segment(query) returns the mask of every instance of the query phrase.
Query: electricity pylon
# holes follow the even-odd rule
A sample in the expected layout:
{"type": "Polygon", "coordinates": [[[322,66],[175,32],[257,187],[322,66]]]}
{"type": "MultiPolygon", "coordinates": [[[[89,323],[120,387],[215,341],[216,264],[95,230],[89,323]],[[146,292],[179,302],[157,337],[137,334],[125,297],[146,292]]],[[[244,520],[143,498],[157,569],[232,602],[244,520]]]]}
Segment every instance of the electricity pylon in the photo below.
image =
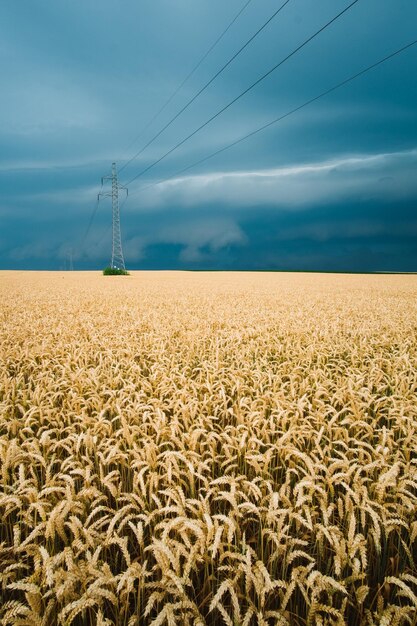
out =
{"type": "Polygon", "coordinates": [[[119,190],[124,190],[128,196],[128,189],[118,183],[118,176],[115,162],[113,162],[111,175],[102,177],[102,186],[105,180],[111,180],[112,188],[110,192],[100,192],[98,196],[111,197],[112,201],[112,245],[111,268],[125,270],[125,265],[122,248],[120,221],[119,194],[119,190]]]}

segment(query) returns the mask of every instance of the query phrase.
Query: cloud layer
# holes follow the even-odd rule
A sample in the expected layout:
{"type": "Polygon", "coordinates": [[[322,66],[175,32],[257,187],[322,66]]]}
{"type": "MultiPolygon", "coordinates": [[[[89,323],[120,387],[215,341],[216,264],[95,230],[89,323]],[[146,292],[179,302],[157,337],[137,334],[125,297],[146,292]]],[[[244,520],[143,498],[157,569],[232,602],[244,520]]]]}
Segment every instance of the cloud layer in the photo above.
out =
{"type": "MultiPolygon", "coordinates": [[[[417,194],[417,149],[400,152],[342,157],[322,162],[256,170],[216,172],[174,179],[147,189],[142,194],[146,206],[166,206],[172,203],[193,207],[206,203],[220,203],[227,205],[240,207],[267,206],[286,208],[307,207],[332,203],[336,200],[364,198],[389,198],[393,199],[406,198],[417,194]]],[[[133,192],[132,207],[136,201],[135,191],[133,192]]]]}
{"type": "MultiPolygon", "coordinates": [[[[321,101],[205,163],[187,176],[175,177],[174,173],[295,107],[415,38],[417,5],[407,0],[369,0],[357,3],[345,16],[189,141],[132,184],[128,202],[122,207],[122,235],[129,267],[296,269],[382,269],[417,270],[416,220],[417,208],[417,81],[417,55],[414,48],[321,101]]],[[[109,202],[102,202],[86,237],[101,177],[109,173],[113,159],[121,167],[194,95],[277,9],[272,0],[251,3],[154,123],[147,125],[243,5],[241,0],[192,3],[181,0],[125,1],[118,7],[111,0],[58,3],[53,0],[22,0],[0,6],[0,53],[8,62],[0,65],[3,90],[0,107],[0,267],[59,269],[66,266],[71,253],[77,268],[100,268],[110,257],[111,213],[109,202]]],[[[346,6],[344,0],[292,0],[281,13],[171,126],[120,174],[123,183],[143,171],[346,6]]]]}

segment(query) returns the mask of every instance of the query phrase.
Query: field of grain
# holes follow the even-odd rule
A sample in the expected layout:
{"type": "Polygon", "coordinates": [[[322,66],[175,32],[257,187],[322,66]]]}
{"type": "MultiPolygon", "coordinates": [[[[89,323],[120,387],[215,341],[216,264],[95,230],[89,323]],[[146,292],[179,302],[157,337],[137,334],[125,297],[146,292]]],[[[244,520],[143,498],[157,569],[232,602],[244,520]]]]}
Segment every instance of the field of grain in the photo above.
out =
{"type": "Polygon", "coordinates": [[[1,625],[200,626],[310,626],[339,625],[400,626],[417,622],[417,276],[370,276],[295,274],[138,272],[128,277],[104,277],[96,273],[0,272],[0,621],[1,625]]]}

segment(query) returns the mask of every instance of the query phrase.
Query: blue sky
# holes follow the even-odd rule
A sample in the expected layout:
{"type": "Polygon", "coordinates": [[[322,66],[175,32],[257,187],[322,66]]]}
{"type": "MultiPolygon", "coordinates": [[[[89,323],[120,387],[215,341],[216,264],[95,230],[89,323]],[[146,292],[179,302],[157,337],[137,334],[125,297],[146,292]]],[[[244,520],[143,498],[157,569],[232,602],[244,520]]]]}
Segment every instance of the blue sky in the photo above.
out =
{"type": "MultiPolygon", "coordinates": [[[[129,186],[130,196],[122,208],[122,236],[127,267],[134,268],[353,270],[417,271],[417,46],[287,119],[178,177],[174,173],[295,107],[417,38],[417,3],[413,0],[360,0],[345,15],[183,146],[129,186]]],[[[242,0],[100,0],[21,0],[0,5],[0,42],[2,93],[0,104],[0,268],[57,269],[65,267],[70,249],[77,269],[100,268],[110,261],[110,202],[101,202],[87,239],[83,241],[103,175],[110,173],[112,160],[121,166],[163,127],[269,17],[284,0],[252,0],[231,28],[152,126],[142,130],[246,2],[242,0]]],[[[199,126],[349,4],[349,0],[290,0],[283,10],[186,111],[120,175],[121,183],[130,180],[199,126]]]]}

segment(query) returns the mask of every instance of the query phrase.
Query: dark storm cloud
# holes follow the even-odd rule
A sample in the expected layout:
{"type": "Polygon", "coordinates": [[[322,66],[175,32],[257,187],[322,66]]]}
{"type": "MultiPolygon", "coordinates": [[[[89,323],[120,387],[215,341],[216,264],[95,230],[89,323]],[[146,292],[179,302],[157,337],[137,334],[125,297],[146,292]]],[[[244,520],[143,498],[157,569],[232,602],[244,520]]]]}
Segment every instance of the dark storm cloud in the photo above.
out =
{"type": "MultiPolygon", "coordinates": [[[[314,96],[416,37],[417,6],[413,0],[362,0],[340,20],[185,145],[131,186],[131,196],[121,211],[125,255],[130,267],[250,268],[257,269],[417,270],[416,230],[417,200],[417,118],[416,47],[307,109],[198,167],[185,176],[140,192],[140,187],[164,178],[314,96]]],[[[110,206],[103,202],[86,241],[82,244],[102,175],[108,173],[113,159],[121,162],[140,148],[221,66],[279,5],[271,0],[254,0],[160,118],[139,140],[129,145],[243,4],[239,0],[186,2],[182,0],[125,1],[117,5],[109,0],[62,3],[51,0],[22,0],[0,6],[0,41],[2,96],[0,103],[0,266],[57,269],[65,264],[71,249],[77,268],[99,267],[108,261],[110,244],[110,206]]],[[[120,175],[123,182],[130,179],[203,122],[349,3],[338,0],[292,0],[279,16],[172,126],[120,175]]]]}

